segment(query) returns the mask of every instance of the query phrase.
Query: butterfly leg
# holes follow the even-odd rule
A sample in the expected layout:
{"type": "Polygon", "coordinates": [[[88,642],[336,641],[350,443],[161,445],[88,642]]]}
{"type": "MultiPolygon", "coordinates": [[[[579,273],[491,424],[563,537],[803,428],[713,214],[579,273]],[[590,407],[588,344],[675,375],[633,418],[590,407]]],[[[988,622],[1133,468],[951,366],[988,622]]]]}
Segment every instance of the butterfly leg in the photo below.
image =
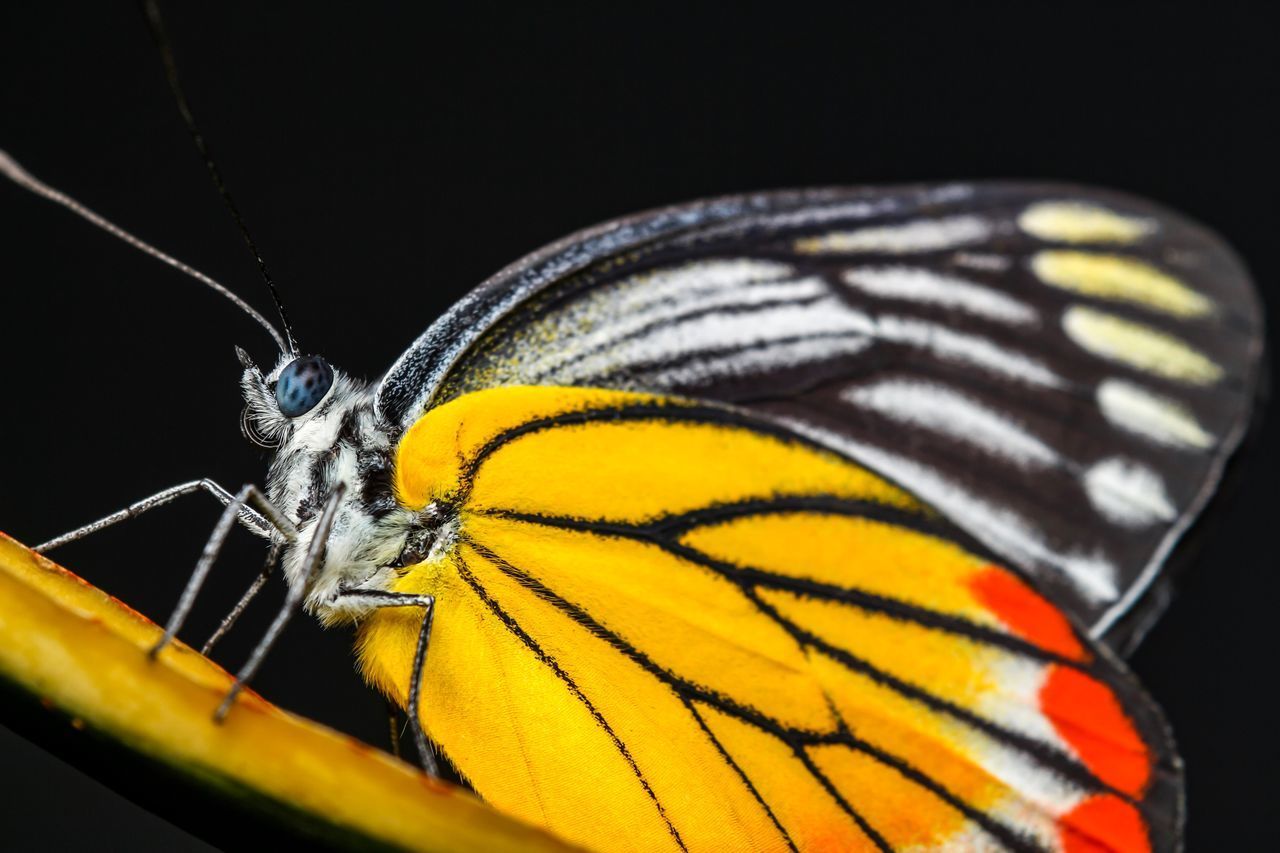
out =
{"type": "Polygon", "coordinates": [[[434,777],[440,774],[433,750],[428,742],[421,722],[420,709],[420,699],[422,683],[422,675],[434,617],[434,596],[421,596],[425,610],[416,648],[410,682],[409,698],[407,703],[415,741],[423,770],[429,775],[434,777]]]}
{"type": "Polygon", "coordinates": [[[230,612],[223,619],[217,628],[201,648],[201,654],[207,656],[215,645],[230,629],[235,623],[251,601],[258,593],[265,584],[279,559],[283,546],[283,541],[277,541],[272,543],[262,569],[230,612]]]}
{"type": "Polygon", "coordinates": [[[238,673],[232,686],[214,714],[215,721],[220,722],[225,718],[238,695],[254,676],[266,655],[278,639],[284,628],[300,606],[322,564],[327,542],[346,488],[340,483],[329,496],[315,524],[313,535],[308,545],[302,568],[304,583],[290,586],[286,599],[269,628],[238,673]]]}
{"type": "MultiPolygon", "coordinates": [[[[42,554],[116,524],[137,517],[150,510],[169,503],[180,497],[202,491],[209,493],[225,507],[235,500],[234,496],[221,486],[212,480],[206,478],[175,485],[134,503],[125,508],[86,525],[63,534],[37,546],[35,550],[42,554]]],[[[242,524],[255,535],[269,539],[277,532],[288,537],[293,525],[281,514],[259,513],[242,502],[237,513],[242,524]]]]}
{"type": "Polygon", "coordinates": [[[429,594],[415,594],[370,590],[347,589],[340,592],[337,597],[345,604],[354,605],[361,604],[375,608],[398,607],[420,607],[424,610],[413,661],[406,708],[422,768],[430,776],[439,776],[439,766],[421,723],[420,705],[422,685],[422,677],[434,619],[435,597],[429,594]]]}
{"type": "Polygon", "coordinates": [[[296,538],[296,527],[280,512],[275,508],[261,491],[251,484],[246,484],[226,505],[167,624],[163,635],[149,653],[153,659],[169,644],[181,628],[190,612],[196,598],[242,509],[247,508],[246,503],[251,500],[261,509],[264,516],[288,539],[296,538]]]}
{"type": "Polygon", "coordinates": [[[388,698],[386,705],[388,716],[388,720],[390,751],[394,757],[401,758],[400,737],[399,708],[388,698]]]}

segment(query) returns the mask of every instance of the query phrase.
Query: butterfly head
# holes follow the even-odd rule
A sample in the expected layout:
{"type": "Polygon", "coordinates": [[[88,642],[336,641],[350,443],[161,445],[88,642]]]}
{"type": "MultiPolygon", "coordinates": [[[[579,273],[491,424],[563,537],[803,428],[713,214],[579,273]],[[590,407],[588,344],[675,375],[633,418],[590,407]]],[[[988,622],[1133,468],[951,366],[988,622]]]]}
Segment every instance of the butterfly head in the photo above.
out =
{"type": "Polygon", "coordinates": [[[317,355],[297,356],[282,353],[274,369],[265,374],[241,348],[236,349],[244,370],[241,384],[246,403],[242,419],[242,429],[247,439],[260,446],[271,448],[279,447],[286,435],[325,409],[334,391],[349,383],[333,369],[323,357],[317,355]]]}

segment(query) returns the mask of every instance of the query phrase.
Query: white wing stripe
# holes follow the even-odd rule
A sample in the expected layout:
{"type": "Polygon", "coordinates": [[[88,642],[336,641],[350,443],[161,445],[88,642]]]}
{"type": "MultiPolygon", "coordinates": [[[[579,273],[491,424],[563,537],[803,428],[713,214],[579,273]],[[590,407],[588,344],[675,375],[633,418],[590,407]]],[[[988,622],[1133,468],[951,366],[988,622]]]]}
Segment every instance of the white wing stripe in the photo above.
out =
{"type": "Polygon", "coordinates": [[[938,274],[927,269],[903,266],[854,268],[844,273],[843,280],[849,286],[875,297],[924,303],[963,311],[972,315],[1015,325],[1035,325],[1038,321],[1038,313],[1029,305],[997,290],[958,278],[938,274]]]}
{"type": "Polygon", "coordinates": [[[993,232],[993,225],[981,217],[967,215],[936,219],[920,219],[892,225],[869,227],[848,231],[837,231],[818,236],[797,239],[794,245],[797,252],[804,254],[846,254],[874,252],[896,254],[936,251],[974,243],[988,238],[993,232]]]}
{"type": "MultiPolygon", "coordinates": [[[[942,325],[915,318],[890,315],[875,317],[850,307],[834,296],[796,304],[778,304],[774,299],[751,311],[753,299],[740,296],[723,310],[704,313],[699,308],[693,316],[649,329],[631,338],[616,340],[621,324],[581,336],[601,347],[594,351],[585,346],[557,353],[531,365],[529,373],[539,382],[580,382],[635,366],[652,365],[685,358],[696,352],[756,347],[782,340],[846,333],[860,335],[927,351],[942,361],[974,366],[988,373],[1037,386],[1063,389],[1069,384],[1041,362],[979,335],[954,331],[942,325]]],[[[821,292],[818,280],[805,279],[788,285],[806,293],[821,292]]],[[[637,322],[637,332],[657,324],[652,317],[644,323],[637,322]]],[[[767,286],[757,285],[751,289],[763,292],[767,286]]]]}
{"type": "Polygon", "coordinates": [[[619,342],[617,346],[591,355],[565,367],[548,373],[545,378],[559,382],[574,383],[636,365],[657,364],[686,357],[701,351],[757,347],[784,339],[792,339],[824,334],[848,333],[869,336],[874,333],[875,325],[866,315],[848,308],[832,295],[807,304],[773,305],[763,310],[722,312],[706,314],[656,329],[642,337],[619,342]]]}
{"type": "Polygon", "coordinates": [[[731,291],[760,282],[777,281],[793,276],[794,268],[787,264],[770,260],[734,259],[699,261],[630,277],[582,304],[589,310],[594,301],[607,305],[610,311],[628,311],[671,300],[685,301],[700,295],[731,291]]]}
{"type": "MultiPolygon", "coordinates": [[[[689,291],[621,313],[617,321],[596,327],[584,334],[562,336],[567,345],[537,361],[531,368],[539,375],[550,375],[566,365],[595,353],[616,350],[618,344],[643,333],[648,327],[671,327],[690,319],[689,315],[699,315],[719,309],[738,310],[774,303],[793,302],[802,303],[830,293],[828,286],[818,277],[789,282],[766,282],[702,292],[689,291]]],[[[565,321],[572,322],[573,317],[565,317],[565,321]]]]}
{"type": "Polygon", "coordinates": [[[1003,414],[945,386],[917,381],[885,380],[874,384],[848,388],[841,393],[842,399],[858,407],[871,410],[898,422],[910,424],[948,437],[1025,468],[1053,466],[1061,461],[1055,450],[1003,414]]]}
{"type": "Polygon", "coordinates": [[[913,318],[882,316],[876,322],[876,335],[884,340],[927,350],[944,360],[970,364],[984,369],[988,372],[1036,385],[1063,389],[1068,383],[1039,361],[1028,356],[1005,348],[984,337],[954,331],[944,326],[913,318]]]}
{"type": "Polygon", "coordinates": [[[854,355],[870,347],[873,341],[863,336],[821,336],[813,338],[778,342],[736,352],[693,361],[689,364],[652,371],[644,374],[645,384],[651,383],[659,387],[691,387],[730,377],[749,376],[758,371],[795,367],[840,356],[854,355]]]}

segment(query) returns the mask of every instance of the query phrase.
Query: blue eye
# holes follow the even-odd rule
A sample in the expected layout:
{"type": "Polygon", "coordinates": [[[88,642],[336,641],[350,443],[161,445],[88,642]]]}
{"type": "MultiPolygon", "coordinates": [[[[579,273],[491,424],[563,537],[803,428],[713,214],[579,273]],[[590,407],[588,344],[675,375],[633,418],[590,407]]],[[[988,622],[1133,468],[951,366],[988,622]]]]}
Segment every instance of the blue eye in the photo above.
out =
{"type": "Polygon", "coordinates": [[[278,378],[275,388],[275,396],[281,412],[286,417],[295,418],[310,411],[322,400],[333,383],[333,371],[325,360],[318,356],[309,356],[296,359],[285,367],[278,378]]]}

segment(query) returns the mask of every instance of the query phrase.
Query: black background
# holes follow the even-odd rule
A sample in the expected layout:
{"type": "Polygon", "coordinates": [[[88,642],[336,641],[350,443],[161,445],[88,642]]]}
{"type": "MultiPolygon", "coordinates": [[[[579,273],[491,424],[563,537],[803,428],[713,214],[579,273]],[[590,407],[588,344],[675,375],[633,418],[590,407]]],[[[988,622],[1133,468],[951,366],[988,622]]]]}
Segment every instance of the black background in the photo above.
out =
{"type": "MultiPolygon", "coordinates": [[[[1277,62],[1272,30],[1246,8],[1092,5],[877,5],[614,9],[609,3],[555,11],[475,5],[461,21],[438,6],[223,3],[166,8],[184,78],[198,118],[289,306],[303,345],[354,374],[375,378],[446,305],[501,265],[578,227],[643,208],[713,194],[790,186],[1000,177],[1050,178],[1107,185],[1149,196],[1186,211],[1225,234],[1249,263],[1274,314],[1277,273],[1277,62]]],[[[0,185],[0,356],[3,382],[0,528],[32,544],[178,481],[209,475],[231,488],[264,475],[262,455],[240,438],[235,343],[267,362],[273,350],[264,333],[216,296],[60,210],[7,184],[0,185]]],[[[269,308],[255,270],[180,124],[142,18],[130,4],[6,3],[0,13],[0,144],[36,175],[269,308]]],[[[1171,609],[1132,662],[1173,723],[1187,763],[1190,850],[1257,849],[1274,840],[1277,748],[1273,692],[1277,581],[1271,489],[1279,474],[1274,420],[1247,461],[1240,488],[1221,512],[1171,609]]],[[[6,849],[188,849],[200,843],[0,728],[0,818],[6,849]]],[[[195,497],[61,551],[57,558],[149,615],[167,616],[218,512],[208,497],[195,497]]],[[[268,699],[382,745],[384,706],[355,676],[348,634],[296,619],[257,683],[268,699]]],[[[259,565],[258,545],[239,534],[198,608],[187,638],[202,640],[259,565]]],[[[220,651],[223,662],[238,665],[274,609],[262,601],[220,651]]]]}

